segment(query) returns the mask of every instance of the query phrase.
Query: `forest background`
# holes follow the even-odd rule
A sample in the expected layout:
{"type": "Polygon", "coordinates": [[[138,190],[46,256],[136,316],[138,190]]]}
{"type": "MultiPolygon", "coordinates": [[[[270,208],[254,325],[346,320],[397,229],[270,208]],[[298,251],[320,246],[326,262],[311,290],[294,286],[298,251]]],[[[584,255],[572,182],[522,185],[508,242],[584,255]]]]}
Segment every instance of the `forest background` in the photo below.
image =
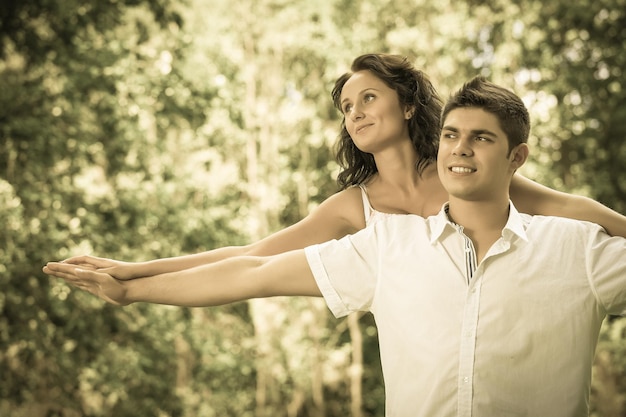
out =
{"type": "MultiPolygon", "coordinates": [[[[478,1],[362,0],[25,0],[2,2],[0,10],[0,416],[22,417],[129,416],[383,416],[384,398],[375,328],[369,315],[334,320],[321,300],[297,299],[260,300],[212,309],[189,309],[140,304],[122,308],[109,305],[43,275],[40,268],[47,261],[84,253],[136,261],[249,243],[297,221],[336,190],[333,145],[339,131],[340,117],[328,95],[335,79],[363,52],[386,52],[404,55],[430,75],[443,97],[478,73],[523,95],[533,117],[531,160],[522,173],[555,189],[587,195],[626,214],[626,0],[482,0],[478,1]]],[[[626,416],[626,319],[610,318],[603,329],[594,367],[592,394],[593,417],[626,416]]]]}

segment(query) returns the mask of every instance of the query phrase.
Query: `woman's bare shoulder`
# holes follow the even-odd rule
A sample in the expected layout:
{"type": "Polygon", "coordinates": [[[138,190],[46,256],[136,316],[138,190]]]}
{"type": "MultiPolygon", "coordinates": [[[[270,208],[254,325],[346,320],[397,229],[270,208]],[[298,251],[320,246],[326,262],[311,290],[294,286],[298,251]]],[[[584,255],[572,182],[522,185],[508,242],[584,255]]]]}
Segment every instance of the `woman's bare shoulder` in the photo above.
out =
{"type": "Polygon", "coordinates": [[[364,208],[361,187],[355,186],[338,192],[328,198],[317,207],[309,216],[323,217],[333,222],[331,223],[342,224],[349,233],[353,233],[365,227],[365,221],[364,208]]]}

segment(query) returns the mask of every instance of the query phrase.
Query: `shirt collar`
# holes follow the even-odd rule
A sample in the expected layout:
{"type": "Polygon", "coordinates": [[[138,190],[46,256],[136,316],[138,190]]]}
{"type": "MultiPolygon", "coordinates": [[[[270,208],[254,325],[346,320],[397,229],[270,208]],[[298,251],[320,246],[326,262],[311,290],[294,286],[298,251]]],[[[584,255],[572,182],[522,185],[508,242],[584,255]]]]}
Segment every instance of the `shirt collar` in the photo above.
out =
{"type": "Polygon", "coordinates": [[[503,237],[508,240],[512,240],[512,234],[517,236],[526,242],[528,242],[528,237],[526,231],[526,223],[511,201],[509,203],[510,209],[508,221],[503,230],[503,237]]]}
{"type": "MultiPolygon", "coordinates": [[[[529,241],[526,233],[524,220],[511,201],[509,201],[509,207],[510,207],[508,220],[503,229],[502,236],[507,240],[511,240],[514,235],[515,235],[525,241],[529,241]]],[[[432,217],[432,231],[430,241],[431,244],[440,239],[445,229],[449,227],[457,231],[460,226],[451,221],[448,216],[449,203],[445,203],[440,211],[436,216],[432,217]]]]}

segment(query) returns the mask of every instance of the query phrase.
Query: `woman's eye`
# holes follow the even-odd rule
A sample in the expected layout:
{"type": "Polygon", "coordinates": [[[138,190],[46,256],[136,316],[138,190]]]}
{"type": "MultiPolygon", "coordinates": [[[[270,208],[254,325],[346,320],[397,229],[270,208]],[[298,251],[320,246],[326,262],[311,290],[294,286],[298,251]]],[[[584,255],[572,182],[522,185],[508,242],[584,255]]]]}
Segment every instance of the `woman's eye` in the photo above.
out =
{"type": "Polygon", "coordinates": [[[350,112],[351,108],[352,110],[352,105],[348,105],[350,104],[346,105],[345,105],[343,109],[343,112],[346,113],[350,112]]]}
{"type": "Polygon", "coordinates": [[[369,102],[376,98],[375,97],[373,94],[366,94],[364,97],[364,102],[369,102]]]}

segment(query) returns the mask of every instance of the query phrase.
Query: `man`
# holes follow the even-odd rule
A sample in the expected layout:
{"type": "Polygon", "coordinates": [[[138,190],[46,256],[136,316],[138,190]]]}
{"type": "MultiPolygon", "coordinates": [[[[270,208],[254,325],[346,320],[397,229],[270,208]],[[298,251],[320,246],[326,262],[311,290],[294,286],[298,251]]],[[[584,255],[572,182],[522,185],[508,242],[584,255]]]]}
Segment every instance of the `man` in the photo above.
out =
{"type": "Polygon", "coordinates": [[[350,237],[267,258],[243,257],[143,280],[117,281],[106,274],[76,269],[75,265],[49,263],[44,270],[117,305],[140,301],[187,306],[217,305],[257,297],[288,295],[323,296],[336,317],[355,311],[372,311],[377,323],[387,397],[386,416],[540,416],[561,417],[587,416],[592,362],[601,323],[608,313],[626,315],[626,238],[611,238],[597,225],[560,218],[520,215],[508,199],[509,183],[514,172],[525,163],[528,153],[529,115],[518,96],[479,77],[465,84],[444,107],[437,170],[450,199],[438,215],[426,219],[411,215],[391,217],[350,237]]]}

